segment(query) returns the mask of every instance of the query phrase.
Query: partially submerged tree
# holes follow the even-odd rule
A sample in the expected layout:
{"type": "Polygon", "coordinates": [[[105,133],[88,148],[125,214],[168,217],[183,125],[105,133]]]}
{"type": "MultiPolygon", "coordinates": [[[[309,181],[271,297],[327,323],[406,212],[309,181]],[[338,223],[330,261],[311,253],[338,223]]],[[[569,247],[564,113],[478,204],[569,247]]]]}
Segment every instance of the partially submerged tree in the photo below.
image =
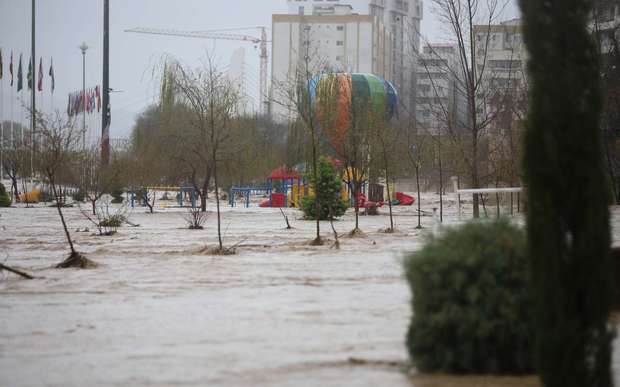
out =
{"type": "Polygon", "coordinates": [[[60,268],[66,268],[73,267],[86,268],[95,266],[95,263],[85,257],[76,250],[69,231],[67,225],[62,209],[64,202],[62,198],[61,188],[58,184],[58,174],[61,169],[75,160],[76,156],[75,150],[80,138],[79,132],[75,130],[74,123],[70,118],[65,118],[58,112],[52,116],[45,116],[37,114],[36,119],[38,131],[40,134],[41,144],[37,159],[40,171],[46,177],[52,191],[56,204],[57,211],[61,221],[70,250],[70,256],[55,267],[60,268]]]}
{"type": "MultiPolygon", "coordinates": [[[[312,91],[315,87],[321,73],[325,73],[327,69],[322,60],[311,49],[309,35],[307,37],[299,57],[301,58],[296,64],[294,74],[288,79],[274,82],[275,96],[273,102],[285,109],[289,115],[288,119],[295,122],[293,126],[302,130],[309,138],[311,174],[314,181],[318,181],[319,159],[320,150],[319,131],[320,127],[312,91]]],[[[312,245],[323,245],[320,233],[320,221],[317,216],[316,223],[316,235],[312,245]]],[[[315,212],[320,213],[321,205],[320,198],[315,201],[315,212]]]]}
{"type": "MultiPolygon", "coordinates": [[[[466,101],[467,111],[466,117],[458,121],[454,127],[446,126],[446,132],[461,145],[462,157],[472,188],[480,188],[482,183],[483,161],[482,146],[484,137],[488,132],[488,127],[493,119],[493,115],[483,114],[494,91],[489,89],[485,73],[485,69],[488,63],[492,36],[492,26],[497,20],[507,2],[506,0],[491,0],[484,2],[477,0],[460,1],[456,0],[432,0],[440,20],[445,25],[456,45],[458,58],[457,65],[449,69],[449,73],[459,81],[457,86],[466,101]]],[[[479,217],[479,195],[473,194],[473,217],[479,217]]],[[[443,109],[446,113],[450,113],[447,109],[443,109]]]]}
{"type": "Polygon", "coordinates": [[[613,276],[615,266],[610,253],[609,198],[604,172],[600,131],[601,93],[599,60],[593,39],[586,27],[591,10],[591,2],[587,0],[519,0],[524,17],[524,38],[529,52],[530,100],[523,161],[527,194],[527,230],[535,310],[538,368],[544,385],[550,387],[612,386],[611,363],[613,329],[609,317],[615,294],[613,276]]]}
{"type": "MultiPolygon", "coordinates": [[[[202,68],[194,70],[177,65],[174,81],[179,92],[180,102],[186,106],[189,114],[193,136],[191,138],[193,145],[191,151],[211,169],[205,175],[212,174],[214,186],[216,203],[218,247],[214,252],[219,253],[224,253],[230,250],[224,249],[222,238],[218,170],[225,153],[230,150],[230,131],[236,112],[239,96],[226,74],[219,70],[211,58],[207,58],[202,68]]],[[[207,187],[209,180],[205,180],[203,190],[207,187]]]]}
{"type": "Polygon", "coordinates": [[[82,152],[81,162],[83,171],[80,188],[86,198],[91,204],[92,215],[96,217],[96,206],[97,202],[104,194],[109,193],[113,185],[116,181],[120,172],[114,164],[106,164],[102,161],[99,143],[93,145],[88,149],[82,152]]]}

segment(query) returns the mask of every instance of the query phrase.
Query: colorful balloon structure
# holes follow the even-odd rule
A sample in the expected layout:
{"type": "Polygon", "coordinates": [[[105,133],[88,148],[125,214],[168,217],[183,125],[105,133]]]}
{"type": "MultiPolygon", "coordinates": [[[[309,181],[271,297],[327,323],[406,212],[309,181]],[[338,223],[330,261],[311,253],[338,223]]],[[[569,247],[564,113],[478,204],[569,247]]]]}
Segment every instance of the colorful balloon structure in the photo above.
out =
{"type": "Polygon", "coordinates": [[[369,119],[389,121],[396,113],[397,105],[397,91],[391,83],[375,75],[367,74],[332,73],[315,76],[311,81],[309,90],[312,108],[316,115],[323,131],[328,137],[337,153],[342,155],[344,148],[343,144],[349,131],[353,129],[354,123],[358,123],[365,117],[369,119]]]}

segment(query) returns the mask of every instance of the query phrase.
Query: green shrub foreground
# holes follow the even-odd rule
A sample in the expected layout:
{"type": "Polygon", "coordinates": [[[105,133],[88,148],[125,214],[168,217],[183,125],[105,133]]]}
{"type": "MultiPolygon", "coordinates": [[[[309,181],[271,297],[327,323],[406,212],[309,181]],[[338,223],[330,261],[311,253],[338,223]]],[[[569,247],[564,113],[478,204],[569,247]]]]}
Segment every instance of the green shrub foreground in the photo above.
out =
{"type": "Polygon", "coordinates": [[[528,270],[525,233],[504,219],[492,222],[473,222],[461,227],[447,230],[441,237],[430,239],[420,251],[407,258],[405,262],[406,276],[413,294],[412,303],[413,314],[407,337],[407,345],[411,359],[421,372],[520,374],[533,371],[534,364],[533,337],[533,323],[531,317],[531,297],[528,291],[528,270]]]}
{"type": "Polygon", "coordinates": [[[12,200],[10,196],[1,182],[0,184],[0,207],[7,207],[11,206],[12,202],[12,200]]]}
{"type": "Polygon", "coordinates": [[[346,204],[340,197],[341,182],[331,162],[326,157],[321,157],[319,161],[318,172],[318,185],[310,175],[311,186],[317,187],[315,195],[305,197],[302,201],[302,209],[305,219],[316,219],[316,199],[318,195],[320,205],[320,209],[319,220],[330,220],[330,215],[334,218],[341,217],[345,212],[347,208],[346,204]]]}

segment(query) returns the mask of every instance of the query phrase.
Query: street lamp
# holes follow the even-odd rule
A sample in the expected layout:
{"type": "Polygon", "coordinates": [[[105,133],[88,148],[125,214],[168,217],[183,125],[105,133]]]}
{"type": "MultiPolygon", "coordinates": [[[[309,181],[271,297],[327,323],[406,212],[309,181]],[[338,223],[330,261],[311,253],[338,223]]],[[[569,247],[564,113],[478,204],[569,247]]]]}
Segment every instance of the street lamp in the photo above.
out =
{"type": "Polygon", "coordinates": [[[417,159],[418,155],[418,150],[416,144],[410,144],[410,150],[413,162],[415,167],[416,173],[416,179],[417,193],[418,199],[417,197],[418,209],[417,208],[418,216],[418,224],[416,229],[422,229],[421,222],[421,207],[420,200],[421,202],[420,194],[419,171],[419,160],[417,159]]]}
{"type": "Polygon", "coordinates": [[[78,48],[81,50],[83,58],[83,88],[82,101],[83,115],[83,119],[82,140],[83,150],[85,150],[86,146],[85,136],[86,132],[86,105],[85,82],[85,58],[86,52],[89,47],[84,41],[78,48]]]}

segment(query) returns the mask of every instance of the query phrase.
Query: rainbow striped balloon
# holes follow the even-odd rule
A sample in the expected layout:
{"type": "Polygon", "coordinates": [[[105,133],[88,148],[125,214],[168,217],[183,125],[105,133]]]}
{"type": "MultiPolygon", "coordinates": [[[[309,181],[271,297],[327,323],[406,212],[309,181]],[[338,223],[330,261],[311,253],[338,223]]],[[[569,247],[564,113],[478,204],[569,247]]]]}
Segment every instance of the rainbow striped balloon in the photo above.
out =
{"type": "Polygon", "coordinates": [[[358,122],[362,115],[369,117],[372,112],[373,119],[389,121],[396,113],[397,107],[397,92],[393,85],[380,77],[370,74],[331,73],[315,76],[310,83],[310,97],[312,106],[323,131],[328,137],[337,152],[342,155],[343,147],[343,142],[346,138],[348,131],[352,129],[353,123],[358,122]]]}

